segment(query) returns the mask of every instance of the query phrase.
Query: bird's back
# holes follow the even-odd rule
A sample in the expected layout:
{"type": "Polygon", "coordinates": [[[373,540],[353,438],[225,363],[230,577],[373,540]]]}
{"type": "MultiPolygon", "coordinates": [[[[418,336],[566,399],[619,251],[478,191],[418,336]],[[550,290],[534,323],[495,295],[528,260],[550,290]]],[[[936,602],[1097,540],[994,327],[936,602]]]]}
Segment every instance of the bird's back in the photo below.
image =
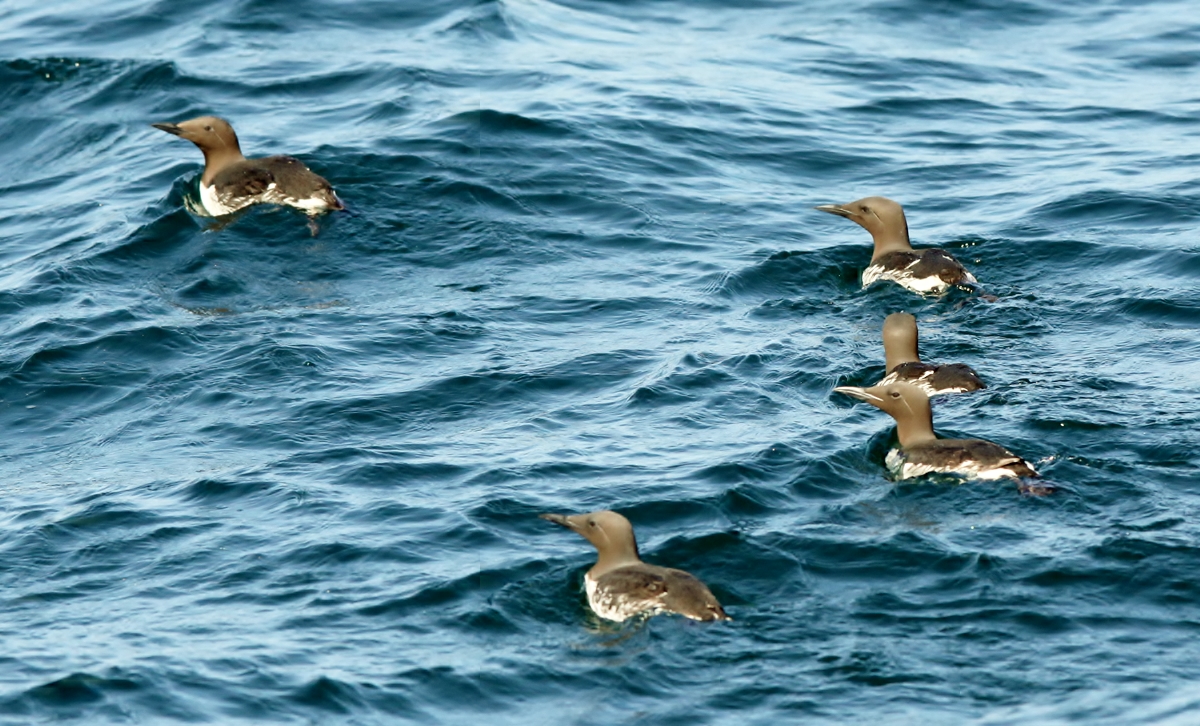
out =
{"type": "Polygon", "coordinates": [[[948,393],[966,392],[984,389],[986,385],[970,367],[964,364],[935,365],[918,361],[902,363],[893,367],[877,385],[885,385],[898,382],[910,383],[919,387],[931,396],[948,393]]]}
{"type": "Polygon", "coordinates": [[[240,161],[224,168],[213,179],[212,187],[218,199],[225,207],[235,209],[255,203],[271,203],[297,207],[311,212],[342,208],[327,180],[313,172],[302,161],[290,156],[281,155],[240,161]]]}
{"type": "Polygon", "coordinates": [[[589,588],[589,600],[593,610],[603,617],[614,620],[622,620],[640,613],[653,614],[663,612],[673,612],[698,620],[712,620],[728,618],[709,589],[699,580],[685,571],[640,563],[611,570],[595,580],[594,587],[589,588]]]}
{"type": "Polygon", "coordinates": [[[863,285],[867,286],[880,279],[892,280],[905,287],[920,293],[942,293],[952,285],[973,284],[977,280],[953,256],[941,249],[929,248],[918,250],[899,250],[888,252],[872,260],[871,265],[863,272],[863,285]]]}
{"type": "Polygon", "coordinates": [[[1031,477],[1037,477],[1037,471],[1024,460],[999,444],[981,439],[938,439],[901,448],[897,457],[889,456],[889,465],[900,470],[901,479],[931,473],[951,473],[973,478],[989,479],[1031,477]]]}

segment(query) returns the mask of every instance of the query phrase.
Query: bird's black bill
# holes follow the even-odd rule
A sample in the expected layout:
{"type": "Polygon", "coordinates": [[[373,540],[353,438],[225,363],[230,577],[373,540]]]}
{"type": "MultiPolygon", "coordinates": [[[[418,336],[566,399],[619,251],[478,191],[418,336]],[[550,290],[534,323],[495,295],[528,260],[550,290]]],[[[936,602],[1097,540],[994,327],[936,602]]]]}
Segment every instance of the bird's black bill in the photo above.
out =
{"type": "Polygon", "coordinates": [[[567,528],[573,528],[566,515],[548,513],[537,515],[541,518],[567,528]]]}
{"type": "Polygon", "coordinates": [[[863,401],[869,402],[878,401],[879,399],[871,394],[867,393],[864,389],[858,387],[848,386],[843,386],[832,389],[836,393],[841,393],[863,401]]]}
{"type": "Polygon", "coordinates": [[[839,205],[831,204],[826,204],[813,207],[817,210],[829,213],[846,218],[850,218],[854,216],[851,211],[839,205]]]}
{"type": "Polygon", "coordinates": [[[158,129],[177,136],[182,135],[182,130],[178,125],[170,123],[152,123],[151,126],[158,129]]]}

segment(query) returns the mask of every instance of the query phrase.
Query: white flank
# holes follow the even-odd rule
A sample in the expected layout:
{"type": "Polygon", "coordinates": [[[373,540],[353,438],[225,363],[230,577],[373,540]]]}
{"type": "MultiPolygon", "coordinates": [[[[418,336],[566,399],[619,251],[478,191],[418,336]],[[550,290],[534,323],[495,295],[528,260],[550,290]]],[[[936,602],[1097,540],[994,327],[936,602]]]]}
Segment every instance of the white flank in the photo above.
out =
{"type": "Polygon", "coordinates": [[[947,291],[951,286],[936,275],[924,277],[914,277],[907,268],[900,270],[890,270],[877,265],[873,265],[864,270],[862,278],[864,288],[880,280],[891,280],[904,287],[920,294],[941,294],[947,291]]]}
{"type": "MultiPolygon", "coordinates": [[[[314,197],[299,199],[285,195],[278,190],[276,183],[271,183],[261,195],[238,198],[239,204],[233,206],[224,202],[213,186],[200,183],[200,200],[204,210],[213,217],[224,216],[256,203],[269,203],[290,206],[300,209],[311,215],[330,210],[330,206],[322,198],[314,197]]],[[[226,202],[230,197],[226,196],[226,202]]]]}
{"type": "Polygon", "coordinates": [[[289,198],[285,203],[291,206],[296,207],[311,212],[327,211],[331,207],[322,199],[314,197],[302,199],[289,198]]]}
{"type": "Polygon", "coordinates": [[[888,374],[875,385],[887,385],[901,381],[906,382],[917,387],[926,392],[930,397],[941,394],[966,392],[966,387],[954,386],[939,389],[932,385],[927,379],[931,378],[935,371],[931,370],[926,370],[917,378],[902,378],[895,372],[888,374]]]}
{"type": "Polygon", "coordinates": [[[321,212],[329,211],[330,207],[324,200],[316,196],[304,198],[298,198],[286,195],[273,184],[255,201],[282,205],[300,209],[304,211],[311,216],[321,212]]]}

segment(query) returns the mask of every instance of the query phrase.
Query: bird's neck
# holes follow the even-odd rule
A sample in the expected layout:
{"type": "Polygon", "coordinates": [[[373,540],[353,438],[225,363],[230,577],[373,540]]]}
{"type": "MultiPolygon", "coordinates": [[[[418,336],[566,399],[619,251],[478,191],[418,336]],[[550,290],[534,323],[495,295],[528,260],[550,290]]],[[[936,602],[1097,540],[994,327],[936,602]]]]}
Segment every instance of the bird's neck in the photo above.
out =
{"type": "Polygon", "coordinates": [[[927,399],[916,405],[902,417],[896,417],[898,437],[902,447],[907,447],[935,440],[937,438],[933,430],[931,408],[927,399]]]}
{"type": "Polygon", "coordinates": [[[607,551],[600,553],[597,563],[589,570],[589,574],[594,580],[611,571],[626,566],[640,563],[641,561],[635,549],[632,551],[625,550],[619,551],[607,551]]]}
{"type": "Polygon", "coordinates": [[[231,148],[226,147],[218,149],[203,149],[205,160],[205,169],[201,180],[203,184],[210,185],[218,174],[229,166],[245,159],[239,148],[235,146],[231,148]]]}
{"type": "Polygon", "coordinates": [[[921,362],[914,341],[898,341],[892,340],[885,346],[886,372],[891,372],[895,367],[905,363],[914,363],[921,362]]]}
{"type": "Polygon", "coordinates": [[[902,251],[912,251],[912,249],[906,229],[902,233],[892,232],[880,232],[873,235],[874,247],[872,258],[873,263],[885,255],[893,252],[902,251]]]}

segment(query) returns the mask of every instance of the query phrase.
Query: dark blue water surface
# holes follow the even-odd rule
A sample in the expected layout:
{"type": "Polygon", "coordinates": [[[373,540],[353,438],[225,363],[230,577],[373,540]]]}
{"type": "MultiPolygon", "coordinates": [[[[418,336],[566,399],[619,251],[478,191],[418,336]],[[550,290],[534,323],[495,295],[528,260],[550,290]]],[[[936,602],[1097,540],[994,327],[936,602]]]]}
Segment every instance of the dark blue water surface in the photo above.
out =
{"type": "Polygon", "coordinates": [[[0,722],[288,724],[1200,724],[1200,22],[1193,2],[872,0],[749,3],[570,0],[83,2],[0,4],[0,722]],[[894,432],[885,414],[831,391],[882,375],[881,321],[898,309],[918,315],[926,360],[972,364],[991,388],[936,403],[940,433],[990,437],[1034,461],[1060,489],[1050,497],[1021,496],[1011,484],[891,483],[882,464],[894,432]],[[188,212],[202,160],[194,146],[149,127],[209,112],[231,119],[248,154],[293,153],[328,178],[355,213],[329,216],[315,238],[296,211],[261,208],[218,230],[188,212]],[[646,560],[688,569],[709,583],[736,620],[708,625],[669,616],[619,627],[591,617],[579,585],[595,554],[586,541],[534,515],[614,508],[634,521],[646,560]],[[990,304],[961,292],[925,300],[893,286],[858,287],[871,250],[864,230],[811,207],[882,193],[905,203],[915,243],[952,249],[999,300],[990,304]]]}

